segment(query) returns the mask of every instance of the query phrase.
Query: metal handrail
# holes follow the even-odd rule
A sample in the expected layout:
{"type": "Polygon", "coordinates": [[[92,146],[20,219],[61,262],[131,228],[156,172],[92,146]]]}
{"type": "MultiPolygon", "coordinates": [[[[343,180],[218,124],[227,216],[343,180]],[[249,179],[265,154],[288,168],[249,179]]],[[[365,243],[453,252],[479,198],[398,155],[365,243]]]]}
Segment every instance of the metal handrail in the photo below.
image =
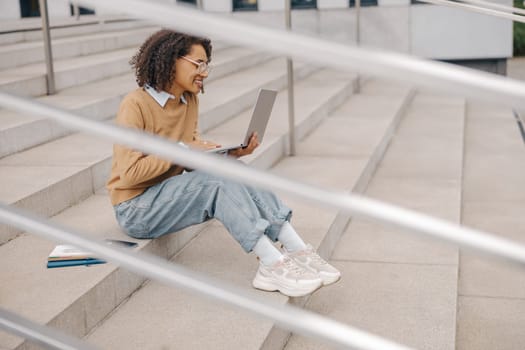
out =
{"type": "Polygon", "coordinates": [[[132,271],[148,277],[159,282],[175,287],[180,287],[207,297],[215,299],[270,320],[291,331],[310,337],[314,337],[337,346],[352,349],[374,350],[378,349],[387,350],[410,350],[410,348],[332,320],[309,311],[304,310],[294,306],[280,304],[262,297],[253,292],[249,292],[188,269],[178,264],[171,263],[156,256],[142,252],[131,252],[123,248],[113,247],[94,240],[78,232],[70,230],[26,212],[0,203],[0,221],[19,228],[59,242],[65,242],[92,252],[98,257],[120,265],[132,271]]]}
{"type": "Polygon", "coordinates": [[[41,15],[44,46],[46,66],[46,84],[47,94],[51,95],[55,93],[55,78],[53,64],[52,48],[51,41],[49,20],[48,11],[47,0],[39,0],[40,11],[41,15]]]}
{"type": "Polygon", "coordinates": [[[513,13],[518,14],[525,15],[525,9],[510,6],[506,6],[501,4],[495,3],[489,1],[479,0],[457,0],[464,3],[466,3],[476,5],[487,8],[491,8],[503,11],[504,12],[513,13]]]}
{"type": "Polygon", "coordinates": [[[516,22],[525,23],[525,17],[520,15],[516,15],[499,9],[491,9],[474,5],[473,6],[474,2],[468,1],[459,2],[447,0],[417,0],[422,2],[445,6],[450,7],[458,8],[470,11],[484,14],[493,16],[512,20],[516,22]],[[467,3],[471,2],[472,4],[467,3]]]}
{"type": "Polygon", "coordinates": [[[96,350],[96,348],[78,339],[61,332],[55,329],[41,325],[18,315],[0,307],[0,328],[27,339],[31,339],[32,341],[49,349],[64,350],[96,350]]]}
{"type": "MultiPolygon", "coordinates": [[[[291,57],[287,57],[287,85],[288,107],[289,140],[289,156],[296,156],[296,144],[295,121],[295,113],[294,90],[294,80],[293,65],[293,61],[291,57]]],[[[285,0],[285,8],[284,12],[285,16],[285,27],[287,31],[291,31],[292,24],[291,19],[291,0],[285,0]]]]}

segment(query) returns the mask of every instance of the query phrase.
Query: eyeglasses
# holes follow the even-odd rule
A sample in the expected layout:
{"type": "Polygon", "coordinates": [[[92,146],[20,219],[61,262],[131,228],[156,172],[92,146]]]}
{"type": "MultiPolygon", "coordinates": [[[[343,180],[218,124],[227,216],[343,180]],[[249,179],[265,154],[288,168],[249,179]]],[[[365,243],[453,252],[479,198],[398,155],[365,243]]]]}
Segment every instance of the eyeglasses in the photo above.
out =
{"type": "Polygon", "coordinates": [[[211,72],[212,68],[212,66],[208,64],[209,63],[203,61],[201,62],[196,61],[185,56],[180,56],[180,58],[181,58],[196,65],[197,69],[197,73],[200,74],[205,73],[205,72],[209,74],[211,72]]]}

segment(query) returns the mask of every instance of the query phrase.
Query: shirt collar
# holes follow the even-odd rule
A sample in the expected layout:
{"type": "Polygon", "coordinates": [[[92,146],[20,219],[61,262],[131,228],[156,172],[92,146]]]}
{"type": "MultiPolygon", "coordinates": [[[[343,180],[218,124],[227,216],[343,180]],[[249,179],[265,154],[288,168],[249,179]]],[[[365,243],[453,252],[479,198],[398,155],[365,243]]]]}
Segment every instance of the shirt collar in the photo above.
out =
{"type": "MultiPolygon", "coordinates": [[[[162,107],[164,108],[167,102],[171,97],[171,99],[175,99],[177,98],[173,95],[168,93],[168,92],[163,91],[157,92],[154,88],[147,84],[144,87],[146,92],[162,107]]],[[[187,102],[183,94],[180,97],[180,101],[185,104],[187,104],[187,102]]]]}

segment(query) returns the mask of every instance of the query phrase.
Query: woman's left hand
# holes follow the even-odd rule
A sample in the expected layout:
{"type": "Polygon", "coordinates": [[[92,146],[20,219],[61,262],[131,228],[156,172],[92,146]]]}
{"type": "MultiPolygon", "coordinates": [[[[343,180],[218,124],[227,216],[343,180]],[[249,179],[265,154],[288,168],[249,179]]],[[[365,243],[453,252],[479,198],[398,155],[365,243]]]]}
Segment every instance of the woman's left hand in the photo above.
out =
{"type": "Polygon", "coordinates": [[[255,131],[250,137],[249,142],[247,146],[243,148],[239,148],[232,150],[228,151],[228,155],[237,158],[248,155],[253,153],[253,152],[259,145],[257,134],[255,131]]]}

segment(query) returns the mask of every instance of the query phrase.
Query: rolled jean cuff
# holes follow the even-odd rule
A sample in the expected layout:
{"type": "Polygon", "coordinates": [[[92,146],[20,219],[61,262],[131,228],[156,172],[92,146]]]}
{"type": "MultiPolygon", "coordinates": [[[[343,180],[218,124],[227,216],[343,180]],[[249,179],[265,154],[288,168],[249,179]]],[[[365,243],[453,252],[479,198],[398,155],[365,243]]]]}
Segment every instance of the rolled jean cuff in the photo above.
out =
{"type": "Polygon", "coordinates": [[[267,220],[263,219],[258,219],[256,223],[255,227],[252,232],[251,232],[243,239],[239,241],[240,245],[244,250],[247,253],[251,252],[261,237],[271,224],[267,220]]]}
{"type": "Polygon", "coordinates": [[[277,240],[283,224],[288,221],[289,222],[291,218],[292,214],[292,210],[283,206],[280,211],[276,217],[274,222],[273,222],[267,227],[265,231],[265,235],[269,237],[275,243],[277,240]]]}

